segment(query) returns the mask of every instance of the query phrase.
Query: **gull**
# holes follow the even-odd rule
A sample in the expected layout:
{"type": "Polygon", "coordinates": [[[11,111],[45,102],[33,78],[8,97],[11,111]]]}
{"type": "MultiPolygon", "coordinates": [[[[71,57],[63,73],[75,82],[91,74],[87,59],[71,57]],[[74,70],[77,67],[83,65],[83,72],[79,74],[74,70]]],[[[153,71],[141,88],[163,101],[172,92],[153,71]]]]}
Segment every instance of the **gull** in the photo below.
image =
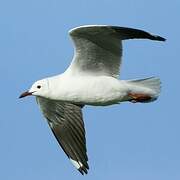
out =
{"type": "Polygon", "coordinates": [[[128,101],[134,103],[146,103],[154,101],[157,99],[160,93],[160,79],[156,77],[151,77],[143,79],[123,80],[119,80],[119,72],[122,56],[122,41],[130,39],[146,39],[160,41],[166,41],[163,37],[151,34],[141,30],[131,28],[103,25],[89,25],[77,27],[69,31],[75,47],[74,56],[70,65],[64,73],[51,77],[36,81],[29,90],[21,94],[19,98],[31,95],[35,96],[38,104],[60,146],[72,163],[81,174],[87,174],[89,169],[84,125],[82,113],[82,110],[85,105],[100,106],[106,106],[128,101]]]}

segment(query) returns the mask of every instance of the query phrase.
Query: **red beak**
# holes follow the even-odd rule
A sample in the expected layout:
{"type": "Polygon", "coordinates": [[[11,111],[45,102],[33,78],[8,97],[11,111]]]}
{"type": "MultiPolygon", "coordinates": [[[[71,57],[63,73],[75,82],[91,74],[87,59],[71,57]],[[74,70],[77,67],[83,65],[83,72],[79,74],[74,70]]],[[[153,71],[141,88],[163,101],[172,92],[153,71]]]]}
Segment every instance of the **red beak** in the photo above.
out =
{"type": "Polygon", "coordinates": [[[18,97],[21,98],[32,95],[32,93],[27,91],[23,93],[18,97]]]}

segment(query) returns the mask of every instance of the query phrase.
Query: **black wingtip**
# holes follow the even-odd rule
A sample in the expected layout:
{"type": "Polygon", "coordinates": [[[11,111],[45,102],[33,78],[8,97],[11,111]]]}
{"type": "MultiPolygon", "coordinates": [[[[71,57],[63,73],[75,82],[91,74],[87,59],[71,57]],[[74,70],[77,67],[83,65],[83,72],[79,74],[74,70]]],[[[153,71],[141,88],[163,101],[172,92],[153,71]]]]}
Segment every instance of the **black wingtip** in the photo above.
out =
{"type": "Polygon", "coordinates": [[[84,174],[84,173],[82,169],[80,168],[78,170],[83,176],[84,174]]]}
{"type": "Polygon", "coordinates": [[[152,39],[151,37],[152,40],[162,41],[166,41],[166,39],[160,36],[156,35],[152,35],[152,39]]]}
{"type": "Polygon", "coordinates": [[[88,173],[86,169],[85,170],[81,168],[79,168],[78,171],[83,175],[87,174],[88,173]]]}
{"type": "Polygon", "coordinates": [[[86,171],[90,168],[89,167],[87,168],[83,166],[79,168],[78,171],[83,175],[88,174],[88,171],[86,171]]]}

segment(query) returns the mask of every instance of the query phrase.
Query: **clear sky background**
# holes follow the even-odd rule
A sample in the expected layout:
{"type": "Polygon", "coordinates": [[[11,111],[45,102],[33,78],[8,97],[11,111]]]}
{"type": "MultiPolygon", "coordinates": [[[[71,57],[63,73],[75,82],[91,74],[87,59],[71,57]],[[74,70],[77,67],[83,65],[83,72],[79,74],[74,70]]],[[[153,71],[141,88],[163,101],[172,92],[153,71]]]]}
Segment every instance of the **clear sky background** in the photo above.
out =
{"type": "Polygon", "coordinates": [[[180,119],[179,115],[180,87],[179,83],[180,51],[179,41],[180,25],[179,21],[180,15],[180,0],[174,0],[170,1],[158,0],[147,1],[143,0],[71,0],[0,0],[0,78],[1,86],[0,151],[0,180],[59,180],[64,179],[83,180],[108,180],[113,179],[120,180],[180,180],[180,119]],[[166,43],[143,40],[133,40],[124,42],[124,51],[121,78],[125,79],[142,78],[152,76],[159,76],[162,81],[162,92],[158,101],[148,104],[137,104],[125,103],[104,108],[98,107],[84,107],[84,116],[87,134],[87,144],[90,168],[88,176],[83,176],[74,168],[58,145],[47,124],[43,118],[33,97],[17,99],[21,92],[28,89],[35,80],[63,72],[68,66],[71,61],[73,53],[72,43],[68,35],[68,30],[74,27],[87,24],[104,24],[124,26],[142,29],[167,38],[166,43]]]}

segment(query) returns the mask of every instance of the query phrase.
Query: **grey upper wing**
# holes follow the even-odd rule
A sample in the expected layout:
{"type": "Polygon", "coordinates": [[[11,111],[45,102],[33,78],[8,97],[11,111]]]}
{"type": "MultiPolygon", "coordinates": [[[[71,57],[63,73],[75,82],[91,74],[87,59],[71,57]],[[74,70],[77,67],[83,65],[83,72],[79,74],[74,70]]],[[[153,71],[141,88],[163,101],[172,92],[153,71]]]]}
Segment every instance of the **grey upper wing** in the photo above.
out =
{"type": "Polygon", "coordinates": [[[54,101],[46,99],[41,97],[37,97],[37,103],[39,104],[44,116],[45,116],[52,131],[60,145],[66,154],[73,164],[81,173],[82,174],[86,173],[86,175],[89,168],[87,161],[88,161],[86,145],[85,132],[84,124],[82,116],[82,111],[80,106],[74,104],[57,101],[54,101]]]}
{"type": "Polygon", "coordinates": [[[86,26],[78,27],[69,31],[69,33],[74,43],[75,47],[75,52],[73,60],[68,70],[75,74],[84,73],[94,75],[106,75],[116,77],[118,77],[122,54],[122,40],[138,38],[136,39],[147,39],[160,41],[164,41],[165,39],[159,36],[153,35],[147,32],[141,30],[123,27],[99,25],[92,25],[90,26],[86,26]]]}

